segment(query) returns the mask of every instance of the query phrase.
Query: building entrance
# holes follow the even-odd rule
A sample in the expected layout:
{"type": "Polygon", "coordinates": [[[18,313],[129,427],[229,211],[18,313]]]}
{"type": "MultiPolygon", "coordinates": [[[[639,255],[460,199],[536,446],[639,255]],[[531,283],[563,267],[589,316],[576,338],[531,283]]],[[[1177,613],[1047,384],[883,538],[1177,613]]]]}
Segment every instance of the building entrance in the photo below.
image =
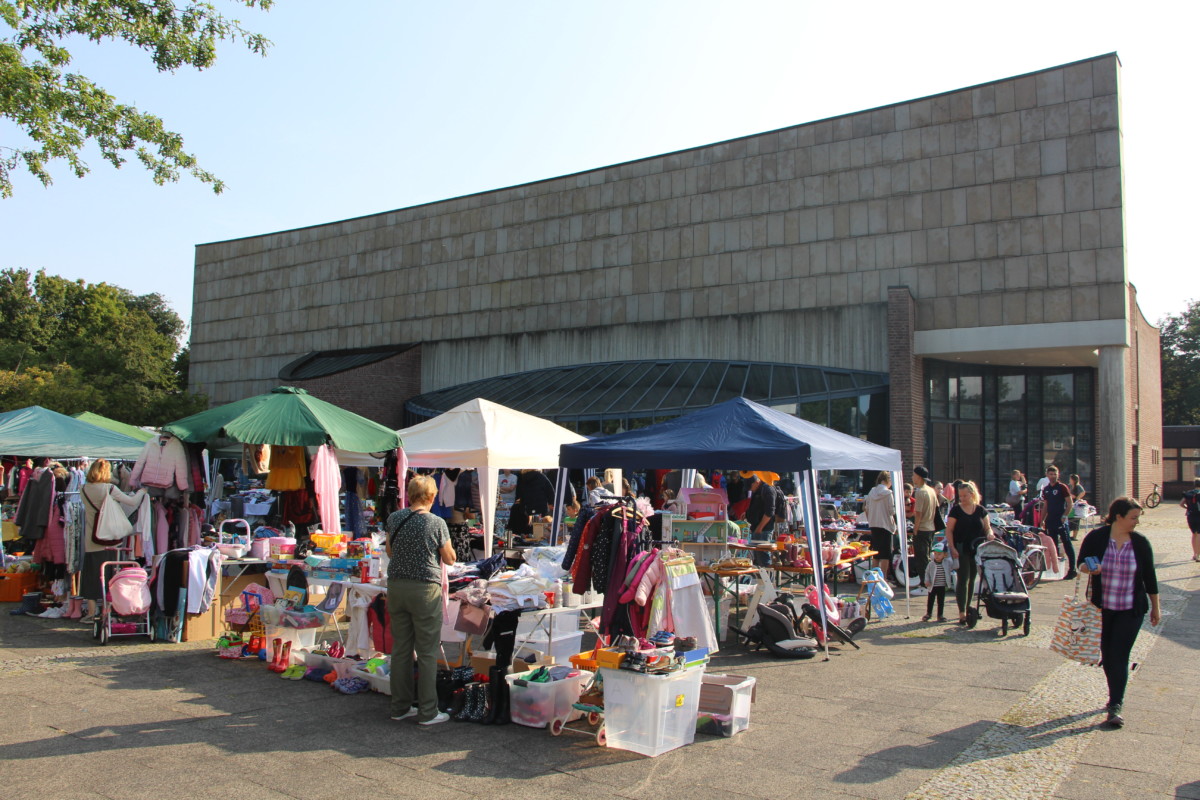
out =
{"type": "Polygon", "coordinates": [[[982,450],[983,436],[982,425],[977,423],[959,423],[933,422],[932,427],[932,446],[930,466],[934,479],[947,483],[960,479],[973,481],[977,486],[982,486],[983,467],[982,450]]]}

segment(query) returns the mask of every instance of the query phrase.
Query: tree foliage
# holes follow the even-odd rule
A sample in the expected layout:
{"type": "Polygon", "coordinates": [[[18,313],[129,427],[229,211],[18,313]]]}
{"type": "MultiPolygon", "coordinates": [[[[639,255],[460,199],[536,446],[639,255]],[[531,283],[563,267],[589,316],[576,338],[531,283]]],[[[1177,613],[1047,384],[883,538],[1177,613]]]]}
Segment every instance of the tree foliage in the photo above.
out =
{"type": "Polygon", "coordinates": [[[1200,300],[1193,300],[1182,314],[1165,317],[1159,324],[1161,341],[1162,371],[1162,403],[1164,425],[1200,425],[1200,300]]]}
{"type": "MultiPolygon", "coordinates": [[[[271,43],[261,35],[246,31],[237,20],[228,19],[207,2],[167,0],[0,0],[0,117],[10,119],[31,143],[27,146],[0,143],[0,197],[12,196],[12,171],[22,165],[45,185],[52,183],[48,168],[51,162],[63,160],[78,178],[90,171],[79,151],[89,142],[97,145],[103,158],[119,169],[131,153],[151,174],[156,184],[178,180],[184,170],[219,192],[224,188],[220,179],[200,167],[195,157],[185,151],[181,135],[167,129],[160,118],[123,103],[85,76],[63,71],[72,63],[66,40],[82,37],[95,43],[122,42],[147,52],[158,71],[171,73],[182,67],[209,68],[216,60],[218,41],[242,42],[253,53],[264,54],[271,43]]],[[[268,10],[275,0],[235,0],[248,7],[268,10]]]]}
{"type": "Polygon", "coordinates": [[[185,392],[188,354],[179,348],[185,325],[159,294],[135,296],[127,290],[104,283],[88,284],[28,270],[0,270],[0,409],[9,410],[37,404],[67,414],[88,410],[131,424],[161,424],[206,408],[205,398],[185,392]]]}

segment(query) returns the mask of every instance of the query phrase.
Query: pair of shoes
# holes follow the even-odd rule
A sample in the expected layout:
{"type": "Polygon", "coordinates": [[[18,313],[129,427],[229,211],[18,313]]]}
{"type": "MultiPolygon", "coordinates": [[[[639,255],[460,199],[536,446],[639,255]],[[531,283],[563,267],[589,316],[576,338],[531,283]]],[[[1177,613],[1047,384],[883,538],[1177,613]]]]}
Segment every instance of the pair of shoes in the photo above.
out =
{"type": "Polygon", "coordinates": [[[61,619],[64,615],[64,609],[57,606],[52,606],[41,613],[36,615],[40,618],[51,619],[61,619]]]}
{"type": "Polygon", "coordinates": [[[928,622],[930,619],[930,614],[929,616],[928,614],[921,617],[921,621],[924,622],[928,622]]]}
{"type": "Polygon", "coordinates": [[[448,714],[444,712],[438,712],[434,717],[428,720],[418,722],[419,725],[425,726],[429,726],[441,723],[446,721],[450,718],[448,714]]]}
{"type": "Polygon", "coordinates": [[[1107,716],[1106,723],[1114,728],[1122,728],[1125,723],[1122,714],[1122,704],[1111,704],[1107,706],[1107,716]]]}
{"type": "Polygon", "coordinates": [[[417,708],[411,708],[402,714],[391,716],[391,719],[395,721],[401,721],[417,715],[419,712],[417,708]]]}
{"type": "Polygon", "coordinates": [[[289,680],[302,680],[307,670],[306,665],[300,664],[296,664],[287,667],[280,675],[281,678],[289,680]]]}

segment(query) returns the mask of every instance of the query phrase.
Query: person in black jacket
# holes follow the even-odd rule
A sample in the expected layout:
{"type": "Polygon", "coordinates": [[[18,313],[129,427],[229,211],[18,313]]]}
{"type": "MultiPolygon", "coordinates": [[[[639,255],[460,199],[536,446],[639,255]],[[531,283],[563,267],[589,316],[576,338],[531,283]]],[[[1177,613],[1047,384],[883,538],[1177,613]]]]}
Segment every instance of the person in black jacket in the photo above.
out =
{"type": "Polygon", "coordinates": [[[1142,513],[1142,506],[1134,498],[1120,497],[1111,503],[1104,525],[1087,534],[1080,548],[1078,570],[1090,576],[1091,602],[1102,610],[1101,657],[1109,692],[1107,723],[1116,728],[1123,727],[1123,700],[1129,674],[1129,656],[1147,611],[1152,625],[1158,625],[1161,618],[1159,595],[1153,553],[1149,540],[1134,530],[1142,513]]]}

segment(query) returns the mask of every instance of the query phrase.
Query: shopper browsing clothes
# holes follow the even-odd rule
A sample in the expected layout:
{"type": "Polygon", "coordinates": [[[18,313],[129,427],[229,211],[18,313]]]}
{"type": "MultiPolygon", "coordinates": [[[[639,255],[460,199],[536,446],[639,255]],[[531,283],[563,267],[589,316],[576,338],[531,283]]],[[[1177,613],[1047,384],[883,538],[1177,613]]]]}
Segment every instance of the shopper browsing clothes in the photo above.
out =
{"type": "Polygon", "coordinates": [[[877,553],[874,557],[874,566],[880,569],[883,575],[887,575],[891,564],[893,545],[896,529],[896,504],[891,484],[890,472],[883,471],[878,474],[876,483],[866,497],[866,512],[868,524],[870,528],[870,548],[877,553]]]}
{"type": "Polygon", "coordinates": [[[455,564],[455,553],[445,521],[430,512],[437,490],[432,477],[418,475],[409,482],[407,489],[409,507],[390,514],[385,526],[387,533],[386,551],[389,557],[387,603],[393,641],[391,679],[391,719],[401,720],[416,716],[420,725],[430,725],[446,721],[450,717],[437,709],[436,678],[442,619],[442,565],[455,564]],[[418,708],[414,708],[414,679],[411,667],[415,654],[418,670],[415,689],[418,708]]]}
{"type": "Polygon", "coordinates": [[[976,543],[981,539],[995,539],[986,510],[980,506],[978,489],[973,482],[965,481],[959,488],[959,503],[952,508],[946,521],[946,543],[952,557],[957,561],[958,567],[956,590],[956,598],[959,614],[959,624],[967,623],[967,608],[973,595],[977,569],[975,558],[976,543]]]}
{"type": "Polygon", "coordinates": [[[1071,540],[1077,539],[1081,523],[1081,519],[1076,509],[1078,504],[1083,502],[1086,495],[1086,489],[1082,486],[1080,476],[1076,474],[1070,474],[1068,481],[1068,488],[1071,496],[1068,511],[1068,520],[1071,540]]]}
{"type": "Polygon", "coordinates": [[[1185,509],[1185,518],[1192,535],[1193,561],[1200,562],[1200,478],[1195,478],[1193,489],[1185,492],[1179,506],[1185,509]]]}
{"type": "Polygon", "coordinates": [[[1129,675],[1129,657],[1146,613],[1150,612],[1151,625],[1157,626],[1161,619],[1160,603],[1152,548],[1147,538],[1134,530],[1142,513],[1141,505],[1132,498],[1122,497],[1113,501],[1102,526],[1088,533],[1081,544],[1079,571],[1091,577],[1091,602],[1101,609],[1101,659],[1108,686],[1107,723],[1116,728],[1124,726],[1123,701],[1129,675]]]}
{"type": "Polygon", "coordinates": [[[1068,561],[1068,570],[1063,579],[1072,581],[1076,576],[1076,552],[1070,536],[1066,515],[1067,508],[1071,501],[1070,488],[1058,481],[1059,473],[1058,468],[1052,465],[1047,470],[1047,483],[1040,493],[1040,498],[1044,505],[1042,520],[1044,529],[1048,536],[1060,543],[1068,561]]]}
{"type": "Polygon", "coordinates": [[[1019,470],[1014,469],[1011,473],[1006,502],[1013,510],[1019,516],[1023,508],[1024,500],[1028,492],[1028,487],[1023,475],[1019,470]]]}
{"type": "Polygon", "coordinates": [[[929,472],[924,466],[916,466],[913,471],[915,507],[914,524],[914,554],[912,568],[912,575],[923,575],[929,561],[934,535],[937,529],[935,523],[938,507],[938,497],[929,484],[929,472]]]}

